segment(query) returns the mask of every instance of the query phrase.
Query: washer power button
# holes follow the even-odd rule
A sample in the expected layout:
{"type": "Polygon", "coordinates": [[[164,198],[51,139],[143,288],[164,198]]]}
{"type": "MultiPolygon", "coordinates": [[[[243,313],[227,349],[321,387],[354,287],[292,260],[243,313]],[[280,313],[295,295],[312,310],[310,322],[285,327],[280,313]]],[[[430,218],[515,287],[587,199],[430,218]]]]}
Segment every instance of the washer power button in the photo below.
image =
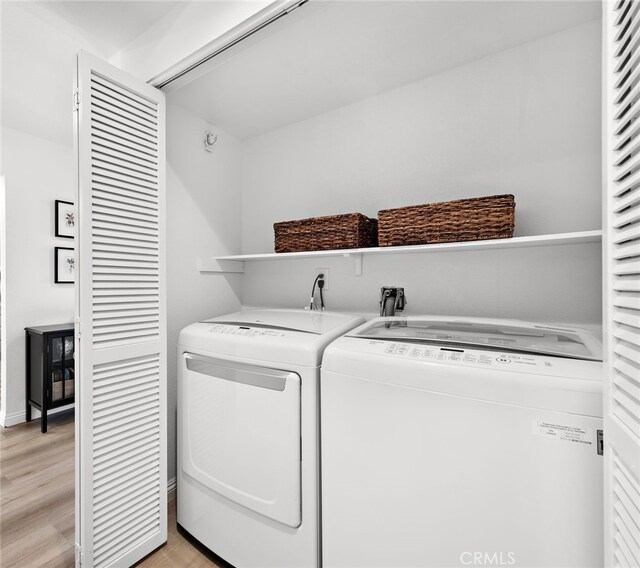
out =
{"type": "Polygon", "coordinates": [[[495,359],[497,360],[495,361],[502,363],[511,363],[511,360],[505,357],[499,357],[495,359]]]}

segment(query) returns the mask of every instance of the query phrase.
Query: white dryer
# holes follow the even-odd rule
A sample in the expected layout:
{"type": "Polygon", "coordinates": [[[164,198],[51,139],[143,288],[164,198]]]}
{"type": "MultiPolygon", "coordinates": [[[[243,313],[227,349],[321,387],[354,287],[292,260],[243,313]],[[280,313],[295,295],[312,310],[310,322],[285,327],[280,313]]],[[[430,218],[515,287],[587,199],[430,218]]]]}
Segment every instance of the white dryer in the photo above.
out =
{"type": "Polygon", "coordinates": [[[331,341],[365,321],[360,317],[336,313],[300,310],[247,310],[187,326],[180,334],[178,352],[178,436],[177,521],[180,526],[212,551],[236,567],[319,567],[319,524],[318,387],[320,364],[324,349],[331,341]]]}
{"type": "Polygon", "coordinates": [[[453,566],[592,567],[603,566],[602,441],[602,370],[600,345],[588,332],[515,321],[429,317],[377,318],[335,341],[324,353],[321,386],[323,564],[327,567],[448,567],[453,566]]]}

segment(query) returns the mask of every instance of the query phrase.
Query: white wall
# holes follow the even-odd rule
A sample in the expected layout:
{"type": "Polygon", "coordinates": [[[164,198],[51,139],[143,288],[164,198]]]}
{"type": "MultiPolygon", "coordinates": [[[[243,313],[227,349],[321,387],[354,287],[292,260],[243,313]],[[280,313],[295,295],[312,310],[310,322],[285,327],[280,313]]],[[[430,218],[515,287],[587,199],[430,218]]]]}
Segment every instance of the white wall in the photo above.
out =
{"type": "Polygon", "coordinates": [[[24,421],[25,401],[25,327],[59,323],[74,322],[74,286],[69,284],[54,284],[54,246],[73,247],[73,240],[54,237],[54,200],[74,201],[75,183],[73,173],[73,156],[71,147],[5,127],[2,131],[3,143],[3,164],[6,183],[6,273],[1,274],[6,280],[6,296],[3,300],[3,308],[6,325],[6,405],[1,408],[0,419],[4,425],[9,425],[24,421]]]}
{"type": "Polygon", "coordinates": [[[404,287],[407,299],[404,315],[429,314],[511,318],[537,321],[560,322],[601,325],[601,253],[599,244],[553,246],[547,249],[533,248],[367,256],[363,260],[363,276],[356,276],[352,258],[311,259],[246,262],[243,286],[243,304],[253,306],[288,307],[302,308],[308,305],[313,279],[320,269],[329,269],[329,288],[324,294],[327,309],[373,315],[378,309],[380,287],[392,285],[404,287]]]}
{"type": "Polygon", "coordinates": [[[241,146],[238,140],[178,107],[167,104],[167,263],[168,285],[168,406],[169,480],[175,477],[175,450],[176,430],[175,426],[177,373],[176,349],[179,331],[187,325],[203,319],[237,310],[240,306],[241,276],[236,274],[224,276],[199,274],[196,259],[213,255],[231,254],[240,250],[240,172],[241,146]],[[218,133],[218,141],[212,153],[206,152],[203,144],[205,129],[218,133]]]}
{"type": "Polygon", "coordinates": [[[75,30],[45,7],[45,3],[28,1],[22,2],[0,2],[0,12],[2,16],[1,40],[2,102],[2,125],[69,146],[73,145],[72,93],[75,65],[75,55],[80,49],[84,49],[100,57],[104,56],[97,47],[88,41],[85,34],[75,30]]]}
{"type": "Polygon", "coordinates": [[[54,237],[54,203],[56,199],[75,201],[75,183],[72,148],[73,138],[72,92],[75,53],[82,48],[100,55],[99,51],[83,36],[67,26],[63,26],[38,2],[1,2],[2,112],[2,149],[0,172],[6,177],[5,198],[6,227],[3,236],[6,253],[6,270],[2,275],[7,292],[1,299],[7,341],[2,343],[3,382],[3,403],[0,415],[0,424],[9,425],[23,421],[25,408],[24,375],[25,371],[24,326],[71,322],[74,315],[73,286],[68,284],[54,284],[53,251],[55,246],[73,247],[73,240],[54,237]]]}
{"type": "MultiPolygon", "coordinates": [[[[243,165],[243,251],[247,253],[273,251],[273,221],[357,211],[376,217],[378,209],[458,198],[512,192],[516,198],[516,236],[600,229],[601,210],[600,51],[600,23],[592,22],[523,45],[363,101],[284,128],[246,142],[243,165]]],[[[599,323],[601,315],[600,251],[597,245],[577,247],[407,256],[366,257],[363,277],[353,277],[353,267],[343,260],[298,262],[285,261],[245,263],[243,302],[249,305],[303,305],[307,300],[314,267],[331,267],[329,307],[362,311],[375,311],[380,284],[405,285],[409,301],[408,312],[453,313],[599,323]]]]}
{"type": "MultiPolygon", "coordinates": [[[[3,300],[6,296],[6,262],[5,199],[5,180],[4,175],[0,175],[0,346],[6,346],[7,339],[6,328],[6,311],[3,300]]],[[[6,383],[7,372],[6,357],[6,348],[1,352],[0,365],[0,426],[3,422],[2,409],[6,407],[7,392],[6,383]]]]}

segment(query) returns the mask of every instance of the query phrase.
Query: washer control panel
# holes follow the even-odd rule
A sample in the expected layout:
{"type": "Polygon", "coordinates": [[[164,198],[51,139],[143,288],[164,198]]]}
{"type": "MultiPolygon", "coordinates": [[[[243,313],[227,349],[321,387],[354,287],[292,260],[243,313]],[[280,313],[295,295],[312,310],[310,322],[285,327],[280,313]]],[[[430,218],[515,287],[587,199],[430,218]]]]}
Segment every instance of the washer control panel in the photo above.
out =
{"type": "Polygon", "coordinates": [[[530,366],[550,366],[554,365],[548,359],[525,354],[517,354],[505,352],[495,352],[448,347],[419,345],[399,342],[386,342],[371,340],[371,344],[378,344],[378,348],[382,350],[386,355],[430,362],[450,362],[468,364],[487,367],[497,367],[504,368],[511,365],[515,367],[530,366]]]}

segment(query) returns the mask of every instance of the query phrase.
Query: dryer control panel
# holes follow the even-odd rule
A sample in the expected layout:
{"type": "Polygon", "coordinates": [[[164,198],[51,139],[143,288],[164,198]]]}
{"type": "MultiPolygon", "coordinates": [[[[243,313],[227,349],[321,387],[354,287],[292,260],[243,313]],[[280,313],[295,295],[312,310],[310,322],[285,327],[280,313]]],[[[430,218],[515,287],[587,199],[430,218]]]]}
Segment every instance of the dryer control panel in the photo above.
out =
{"type": "Polygon", "coordinates": [[[207,330],[209,333],[240,336],[251,337],[262,337],[266,336],[273,337],[285,337],[286,334],[282,331],[263,327],[237,326],[225,324],[207,324],[207,330]]]}

